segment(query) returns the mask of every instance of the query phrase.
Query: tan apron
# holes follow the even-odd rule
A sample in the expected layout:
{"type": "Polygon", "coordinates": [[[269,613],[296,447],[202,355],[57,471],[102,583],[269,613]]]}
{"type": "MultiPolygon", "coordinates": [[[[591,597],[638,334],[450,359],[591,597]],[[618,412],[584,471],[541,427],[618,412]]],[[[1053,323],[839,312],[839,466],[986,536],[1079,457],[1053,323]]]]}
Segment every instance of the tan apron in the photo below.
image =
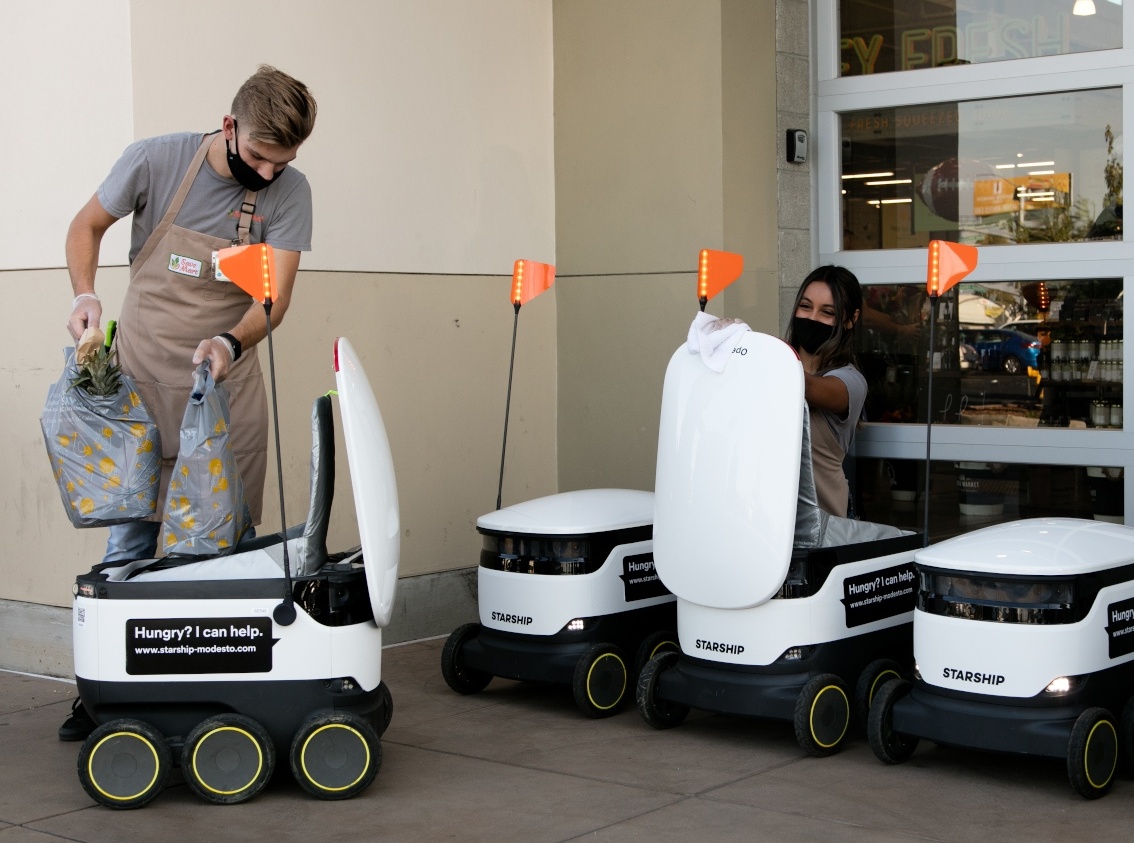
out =
{"type": "MultiPolygon", "coordinates": [[[[214,134],[206,135],[165,214],[132,263],[130,279],[117,332],[116,347],[121,368],[135,379],[140,395],[158,423],[162,445],[162,475],[154,521],[162,521],[169,480],[179,447],[180,429],[192,385],[194,367],[191,358],[200,341],[235,327],[251,305],[253,299],[233,283],[215,281],[211,253],[235,242],[172,225],[204,161],[214,134]],[[193,262],[199,262],[200,278],[174,272],[171,265],[191,272],[198,267],[193,262]]],[[[230,438],[254,524],[260,524],[266,463],[268,413],[262,374],[255,350],[247,349],[233,366],[224,382],[230,401],[230,438]]],[[[236,240],[247,243],[257,194],[248,190],[243,201],[236,240]]]]}
{"type": "Polygon", "coordinates": [[[849,487],[843,468],[844,453],[835,435],[825,417],[818,412],[812,416],[811,434],[812,464],[819,507],[830,514],[845,517],[848,511],[849,487]]]}

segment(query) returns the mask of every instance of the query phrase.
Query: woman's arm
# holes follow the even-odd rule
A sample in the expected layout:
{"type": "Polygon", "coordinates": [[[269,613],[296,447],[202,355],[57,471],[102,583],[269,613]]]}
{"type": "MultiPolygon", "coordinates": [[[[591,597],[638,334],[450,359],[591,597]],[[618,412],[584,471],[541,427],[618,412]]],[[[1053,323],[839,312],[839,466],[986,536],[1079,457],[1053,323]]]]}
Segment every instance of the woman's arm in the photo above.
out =
{"type": "Polygon", "coordinates": [[[844,418],[849,410],[849,392],[845,383],[838,377],[832,377],[810,374],[805,372],[805,399],[811,408],[823,410],[844,418]]]}

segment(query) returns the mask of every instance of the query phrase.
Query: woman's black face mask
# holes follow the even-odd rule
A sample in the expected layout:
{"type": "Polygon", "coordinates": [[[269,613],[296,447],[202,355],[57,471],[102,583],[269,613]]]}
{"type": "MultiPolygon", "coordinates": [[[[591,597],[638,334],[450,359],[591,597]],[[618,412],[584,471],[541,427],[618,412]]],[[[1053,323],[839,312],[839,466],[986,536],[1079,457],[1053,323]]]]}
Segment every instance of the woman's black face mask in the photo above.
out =
{"type": "Polygon", "coordinates": [[[229,149],[226,142],[226,153],[228,166],[234,178],[245,188],[257,192],[265,188],[274,181],[275,175],[270,179],[266,179],[240,157],[237,142],[237,125],[234,118],[234,133],[233,146],[235,150],[229,149]]]}
{"type": "Polygon", "coordinates": [[[811,319],[795,316],[792,320],[792,335],[801,348],[809,354],[815,354],[821,346],[835,334],[835,326],[825,324],[811,319]]]}

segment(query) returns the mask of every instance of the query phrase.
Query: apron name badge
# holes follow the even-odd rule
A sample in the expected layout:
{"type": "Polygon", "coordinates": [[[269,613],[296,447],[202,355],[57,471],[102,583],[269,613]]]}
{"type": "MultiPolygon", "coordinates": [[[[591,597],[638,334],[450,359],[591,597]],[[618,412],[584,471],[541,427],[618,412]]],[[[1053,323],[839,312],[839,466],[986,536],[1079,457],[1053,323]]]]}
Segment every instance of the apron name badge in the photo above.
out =
{"type": "Polygon", "coordinates": [[[175,254],[171,254],[168,264],[168,269],[173,272],[179,274],[197,278],[201,278],[202,266],[202,262],[197,260],[175,254]]]}

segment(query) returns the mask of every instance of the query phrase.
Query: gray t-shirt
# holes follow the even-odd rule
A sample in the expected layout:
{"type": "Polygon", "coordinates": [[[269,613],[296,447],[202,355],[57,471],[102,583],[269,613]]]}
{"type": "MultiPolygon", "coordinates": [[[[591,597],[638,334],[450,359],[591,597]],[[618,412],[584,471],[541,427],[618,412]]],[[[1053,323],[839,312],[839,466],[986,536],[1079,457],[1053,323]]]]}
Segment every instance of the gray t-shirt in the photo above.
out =
{"type": "Polygon", "coordinates": [[[836,377],[844,383],[848,391],[849,405],[846,417],[841,418],[831,412],[819,411],[836,436],[845,454],[849,450],[856,426],[861,416],[867,393],[867,382],[857,368],[849,364],[822,374],[826,377],[836,377]]]}
{"type": "MultiPolygon", "coordinates": [[[[127,148],[97,191],[98,200],[108,213],[118,218],[134,213],[129,258],[131,264],[164,215],[204,137],[202,133],[178,133],[137,141],[127,148]]],[[[252,243],[265,242],[277,248],[293,251],[309,251],[311,247],[312,215],[310,188],[305,176],[289,164],[268,187],[258,193],[250,235],[252,243]]],[[[176,225],[199,233],[230,239],[236,236],[239,210],[246,190],[234,180],[221,177],[205,160],[175,221],[176,225]]]]}

